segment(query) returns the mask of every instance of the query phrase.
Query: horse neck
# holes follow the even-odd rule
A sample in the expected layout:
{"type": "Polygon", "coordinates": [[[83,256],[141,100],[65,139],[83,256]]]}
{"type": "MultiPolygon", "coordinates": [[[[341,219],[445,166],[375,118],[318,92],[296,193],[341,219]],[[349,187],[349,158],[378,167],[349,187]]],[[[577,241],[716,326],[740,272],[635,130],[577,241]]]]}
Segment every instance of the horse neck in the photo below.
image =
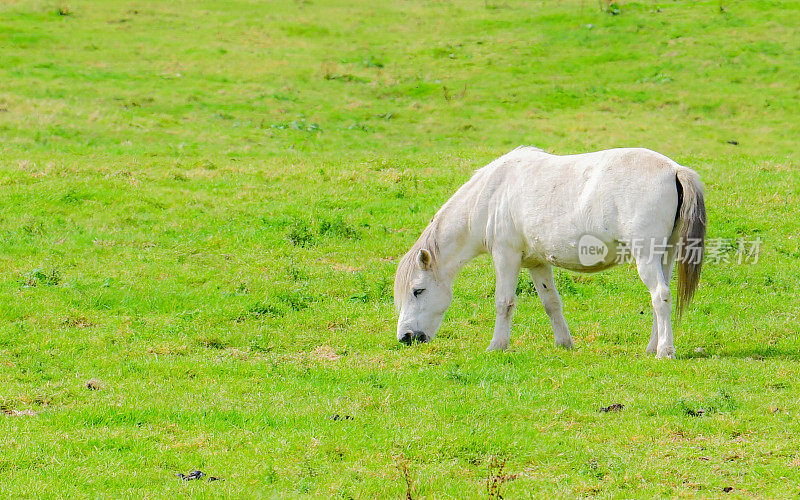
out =
{"type": "Polygon", "coordinates": [[[481,238],[476,238],[470,231],[469,223],[470,219],[466,210],[461,210],[462,206],[456,205],[444,209],[437,215],[436,220],[431,224],[436,224],[436,237],[438,244],[439,255],[437,257],[441,278],[449,284],[451,284],[460,270],[471,260],[482,252],[481,238]]]}

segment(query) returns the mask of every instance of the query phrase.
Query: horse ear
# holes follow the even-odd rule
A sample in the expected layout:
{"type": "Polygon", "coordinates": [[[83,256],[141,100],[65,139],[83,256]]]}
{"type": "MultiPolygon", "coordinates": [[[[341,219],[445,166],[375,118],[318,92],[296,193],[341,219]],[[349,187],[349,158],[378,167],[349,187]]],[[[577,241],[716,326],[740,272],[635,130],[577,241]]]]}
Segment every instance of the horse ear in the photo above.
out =
{"type": "Polygon", "coordinates": [[[430,253],[427,249],[420,249],[417,256],[418,263],[421,269],[425,271],[430,270],[431,265],[432,257],[430,253]]]}

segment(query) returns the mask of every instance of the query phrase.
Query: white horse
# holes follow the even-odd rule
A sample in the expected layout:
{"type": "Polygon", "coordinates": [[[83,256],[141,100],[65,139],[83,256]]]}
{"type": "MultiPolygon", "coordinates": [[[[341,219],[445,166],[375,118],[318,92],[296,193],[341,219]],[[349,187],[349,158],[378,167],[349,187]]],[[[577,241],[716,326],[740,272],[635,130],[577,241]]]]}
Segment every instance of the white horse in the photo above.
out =
{"type": "Polygon", "coordinates": [[[674,359],[671,313],[670,280],[675,259],[679,256],[678,316],[691,300],[700,278],[706,223],[703,187],[696,172],[648,149],[615,149],[577,155],[557,156],[532,147],[519,147],[478,170],[438,211],[415,244],[400,261],[395,278],[394,296],[399,315],[396,339],[406,344],[432,341],[452,300],[452,283],[463,265],[481,253],[490,252],[496,275],[495,297],[496,321],[489,350],[502,350],[508,347],[520,268],[527,268],[553,328],[556,345],[572,349],[573,341],[564,317],[561,299],[553,281],[553,266],[584,272],[596,272],[617,264],[627,255],[634,259],[640,278],[649,290],[654,313],[653,326],[647,352],[674,359]]]}

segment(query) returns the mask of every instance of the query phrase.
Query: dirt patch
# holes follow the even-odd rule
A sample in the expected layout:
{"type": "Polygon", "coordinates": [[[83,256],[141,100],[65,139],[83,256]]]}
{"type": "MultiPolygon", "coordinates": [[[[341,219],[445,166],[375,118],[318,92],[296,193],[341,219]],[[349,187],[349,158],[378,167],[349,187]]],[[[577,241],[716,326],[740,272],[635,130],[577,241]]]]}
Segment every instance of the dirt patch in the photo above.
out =
{"type": "Polygon", "coordinates": [[[84,316],[69,316],[61,323],[65,326],[75,328],[88,328],[96,325],[84,316]]]}
{"type": "Polygon", "coordinates": [[[86,388],[92,390],[100,390],[105,388],[105,383],[95,378],[92,378],[86,382],[86,388]]]}
{"type": "Polygon", "coordinates": [[[207,482],[220,481],[223,479],[213,476],[209,476],[204,472],[199,470],[195,470],[185,474],[181,473],[177,473],[177,477],[185,481],[201,480],[202,478],[207,477],[207,482]]]}
{"type": "Polygon", "coordinates": [[[37,412],[31,409],[25,410],[3,409],[2,413],[9,416],[16,417],[25,417],[27,416],[34,417],[38,416],[37,412]]]}
{"type": "Polygon", "coordinates": [[[329,346],[324,345],[316,348],[310,354],[311,358],[318,361],[338,361],[342,356],[338,354],[329,346]]]}

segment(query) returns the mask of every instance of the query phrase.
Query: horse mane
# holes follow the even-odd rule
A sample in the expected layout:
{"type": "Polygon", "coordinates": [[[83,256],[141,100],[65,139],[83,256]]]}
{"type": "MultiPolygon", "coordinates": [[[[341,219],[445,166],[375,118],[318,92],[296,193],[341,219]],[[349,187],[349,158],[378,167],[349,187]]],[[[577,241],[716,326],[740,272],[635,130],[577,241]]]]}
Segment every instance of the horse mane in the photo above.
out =
{"type": "Polygon", "coordinates": [[[399,311],[402,304],[402,299],[404,294],[408,289],[412,275],[417,266],[417,255],[421,249],[427,249],[431,256],[430,270],[438,275],[439,237],[439,232],[441,219],[440,215],[441,211],[433,217],[428,225],[414,244],[409,250],[401,259],[398,265],[395,278],[394,291],[394,303],[397,310],[399,311]]]}

